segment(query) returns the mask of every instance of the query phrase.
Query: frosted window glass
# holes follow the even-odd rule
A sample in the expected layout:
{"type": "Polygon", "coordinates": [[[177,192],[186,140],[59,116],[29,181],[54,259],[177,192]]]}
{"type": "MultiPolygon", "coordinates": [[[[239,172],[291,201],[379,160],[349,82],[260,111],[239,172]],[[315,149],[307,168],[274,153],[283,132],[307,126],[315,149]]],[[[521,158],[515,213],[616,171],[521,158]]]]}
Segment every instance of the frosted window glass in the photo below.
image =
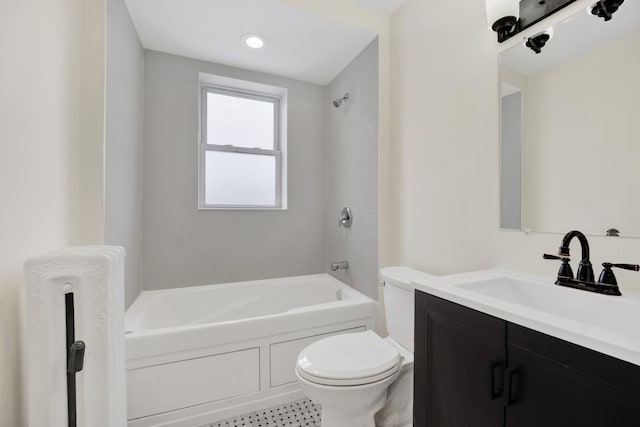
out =
{"type": "Polygon", "coordinates": [[[276,156],[250,154],[216,151],[206,151],[205,164],[205,203],[209,205],[236,205],[251,206],[255,205],[272,206],[276,204],[276,156]]]}
{"type": "Polygon", "coordinates": [[[269,149],[274,150],[274,103],[272,102],[244,98],[216,93],[208,92],[207,97],[207,143],[218,145],[232,145],[237,147],[269,149]]]}

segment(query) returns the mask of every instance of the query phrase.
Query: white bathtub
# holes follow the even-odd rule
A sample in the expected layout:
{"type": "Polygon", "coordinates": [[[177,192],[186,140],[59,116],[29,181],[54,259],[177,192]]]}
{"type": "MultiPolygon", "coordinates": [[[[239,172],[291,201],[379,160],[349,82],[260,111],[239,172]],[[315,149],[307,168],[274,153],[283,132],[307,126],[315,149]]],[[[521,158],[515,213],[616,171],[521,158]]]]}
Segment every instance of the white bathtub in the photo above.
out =
{"type": "Polygon", "coordinates": [[[294,367],[297,355],[305,346],[316,340],[332,334],[373,329],[377,311],[377,303],[327,274],[314,275],[143,292],[127,311],[125,317],[127,357],[128,408],[129,427],[158,426],[191,427],[295,399],[302,396],[295,379],[294,367]]]}

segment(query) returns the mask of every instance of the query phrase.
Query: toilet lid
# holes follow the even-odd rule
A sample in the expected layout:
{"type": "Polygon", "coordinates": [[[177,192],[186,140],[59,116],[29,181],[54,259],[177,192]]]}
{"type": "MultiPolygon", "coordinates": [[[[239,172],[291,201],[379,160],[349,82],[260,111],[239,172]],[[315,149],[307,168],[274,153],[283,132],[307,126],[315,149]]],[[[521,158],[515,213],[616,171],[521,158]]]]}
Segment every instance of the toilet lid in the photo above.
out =
{"type": "Polygon", "coordinates": [[[400,368],[402,359],[397,349],[387,343],[380,337],[371,331],[360,333],[351,333],[337,335],[320,340],[306,347],[298,356],[297,369],[301,376],[312,381],[323,383],[347,380],[362,384],[375,381],[392,375],[400,368]]]}

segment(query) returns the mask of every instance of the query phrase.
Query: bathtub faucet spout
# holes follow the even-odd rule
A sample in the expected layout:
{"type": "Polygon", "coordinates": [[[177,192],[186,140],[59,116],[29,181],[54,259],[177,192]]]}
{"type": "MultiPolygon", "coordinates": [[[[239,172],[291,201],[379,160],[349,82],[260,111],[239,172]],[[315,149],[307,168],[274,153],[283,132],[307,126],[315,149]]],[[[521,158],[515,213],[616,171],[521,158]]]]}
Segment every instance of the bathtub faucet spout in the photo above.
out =
{"type": "Polygon", "coordinates": [[[338,262],[335,262],[331,263],[331,271],[336,271],[340,269],[347,269],[349,268],[349,264],[348,261],[342,261],[338,262]]]}

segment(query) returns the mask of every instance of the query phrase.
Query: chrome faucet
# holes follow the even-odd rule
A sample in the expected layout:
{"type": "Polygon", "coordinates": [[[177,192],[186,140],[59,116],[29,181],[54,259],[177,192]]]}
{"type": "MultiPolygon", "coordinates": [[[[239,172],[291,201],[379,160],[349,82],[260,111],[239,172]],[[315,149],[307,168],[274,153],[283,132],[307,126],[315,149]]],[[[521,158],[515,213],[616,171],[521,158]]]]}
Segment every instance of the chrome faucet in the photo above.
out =
{"type": "Polygon", "coordinates": [[[338,262],[332,262],[331,265],[331,271],[336,271],[340,269],[347,269],[349,268],[349,264],[348,261],[342,261],[338,262]]]}

